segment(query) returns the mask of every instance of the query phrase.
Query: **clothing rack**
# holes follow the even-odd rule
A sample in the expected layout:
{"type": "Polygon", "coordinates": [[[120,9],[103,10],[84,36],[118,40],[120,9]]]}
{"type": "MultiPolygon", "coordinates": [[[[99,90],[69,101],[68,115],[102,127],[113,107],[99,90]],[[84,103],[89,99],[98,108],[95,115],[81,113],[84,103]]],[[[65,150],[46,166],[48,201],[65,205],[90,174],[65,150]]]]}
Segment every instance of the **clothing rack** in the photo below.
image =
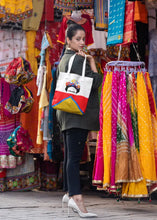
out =
{"type": "Polygon", "coordinates": [[[129,67],[138,67],[145,68],[145,63],[142,61],[111,61],[106,64],[106,68],[110,66],[115,66],[120,67],[118,66],[129,67]]]}

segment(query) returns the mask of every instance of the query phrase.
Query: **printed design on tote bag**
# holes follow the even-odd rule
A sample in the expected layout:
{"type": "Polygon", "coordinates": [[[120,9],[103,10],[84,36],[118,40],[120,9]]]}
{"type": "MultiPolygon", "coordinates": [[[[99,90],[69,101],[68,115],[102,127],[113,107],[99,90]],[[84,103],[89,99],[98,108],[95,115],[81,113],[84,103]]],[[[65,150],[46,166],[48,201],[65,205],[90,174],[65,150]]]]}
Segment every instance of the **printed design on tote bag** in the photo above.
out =
{"type": "Polygon", "coordinates": [[[70,92],[75,94],[79,93],[80,89],[80,85],[78,81],[75,79],[70,80],[72,81],[66,82],[66,86],[65,90],[66,92],[70,92]]]}

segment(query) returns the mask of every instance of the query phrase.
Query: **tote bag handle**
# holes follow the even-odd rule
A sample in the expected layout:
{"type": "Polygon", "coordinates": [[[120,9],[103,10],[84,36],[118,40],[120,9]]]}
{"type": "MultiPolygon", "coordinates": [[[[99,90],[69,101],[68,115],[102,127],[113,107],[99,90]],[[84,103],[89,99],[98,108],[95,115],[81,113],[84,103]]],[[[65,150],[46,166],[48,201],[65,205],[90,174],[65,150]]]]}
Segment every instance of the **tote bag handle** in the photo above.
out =
{"type": "MultiPolygon", "coordinates": [[[[71,57],[68,64],[68,69],[67,73],[70,74],[70,73],[74,59],[76,55],[75,53],[72,57],[71,55],[71,57]]],[[[86,54],[85,57],[83,64],[82,73],[82,77],[85,77],[85,73],[86,63],[86,54]]]]}

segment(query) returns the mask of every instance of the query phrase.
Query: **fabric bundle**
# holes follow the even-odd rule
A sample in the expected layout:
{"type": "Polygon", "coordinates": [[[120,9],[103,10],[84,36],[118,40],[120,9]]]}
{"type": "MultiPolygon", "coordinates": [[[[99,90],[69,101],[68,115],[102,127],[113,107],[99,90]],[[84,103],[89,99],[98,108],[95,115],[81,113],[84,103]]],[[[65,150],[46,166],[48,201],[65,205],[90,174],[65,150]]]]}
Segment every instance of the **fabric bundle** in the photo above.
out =
{"type": "Polygon", "coordinates": [[[8,66],[5,73],[5,78],[6,82],[10,83],[11,84],[21,85],[27,83],[32,80],[35,76],[34,73],[33,73],[29,62],[22,57],[17,57],[12,60],[8,66]]]}
{"type": "Polygon", "coordinates": [[[26,153],[30,152],[31,148],[33,148],[32,140],[31,139],[29,135],[27,130],[25,130],[22,126],[18,126],[13,132],[7,140],[7,145],[8,143],[10,153],[14,156],[16,157],[20,156],[24,156],[25,153],[28,152],[26,153]]]}
{"type": "Polygon", "coordinates": [[[20,112],[24,112],[27,113],[31,111],[34,101],[33,96],[30,90],[25,86],[19,86],[14,89],[11,94],[8,102],[6,103],[5,108],[7,110],[12,114],[16,114],[20,112]]]}
{"type": "Polygon", "coordinates": [[[100,108],[100,129],[98,137],[95,161],[93,173],[93,185],[96,185],[98,189],[105,190],[115,193],[121,193],[122,197],[146,197],[157,188],[157,114],[155,102],[150,80],[149,73],[140,71],[135,74],[134,72],[127,74],[125,71],[115,70],[112,72],[107,72],[102,89],[102,92],[100,108]]]}
{"type": "Polygon", "coordinates": [[[27,18],[32,16],[33,9],[33,5],[32,0],[1,0],[0,3],[0,17],[2,17],[4,21],[8,21],[8,20],[12,21],[16,21],[23,20],[27,18]]]}

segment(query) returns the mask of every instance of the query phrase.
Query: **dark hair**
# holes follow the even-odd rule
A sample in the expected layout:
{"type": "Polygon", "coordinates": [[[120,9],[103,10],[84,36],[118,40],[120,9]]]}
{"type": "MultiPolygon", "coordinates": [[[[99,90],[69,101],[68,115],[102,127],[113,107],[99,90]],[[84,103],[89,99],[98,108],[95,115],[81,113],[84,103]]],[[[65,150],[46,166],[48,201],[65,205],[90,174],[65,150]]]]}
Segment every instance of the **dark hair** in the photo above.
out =
{"type": "Polygon", "coordinates": [[[79,30],[81,30],[85,32],[85,30],[81,25],[74,23],[75,24],[70,24],[67,29],[66,32],[66,37],[67,37],[71,40],[74,35],[75,37],[76,32],[79,30]]]}
{"type": "Polygon", "coordinates": [[[77,24],[72,21],[71,22],[70,20],[68,21],[67,24],[68,26],[66,30],[65,43],[63,47],[62,54],[61,52],[60,61],[63,56],[66,49],[67,43],[66,38],[68,37],[71,41],[72,39],[72,37],[75,36],[76,32],[79,30],[83,30],[85,33],[85,30],[81,25],[77,24]],[[70,21],[70,22],[69,24],[68,22],[70,21]]]}

